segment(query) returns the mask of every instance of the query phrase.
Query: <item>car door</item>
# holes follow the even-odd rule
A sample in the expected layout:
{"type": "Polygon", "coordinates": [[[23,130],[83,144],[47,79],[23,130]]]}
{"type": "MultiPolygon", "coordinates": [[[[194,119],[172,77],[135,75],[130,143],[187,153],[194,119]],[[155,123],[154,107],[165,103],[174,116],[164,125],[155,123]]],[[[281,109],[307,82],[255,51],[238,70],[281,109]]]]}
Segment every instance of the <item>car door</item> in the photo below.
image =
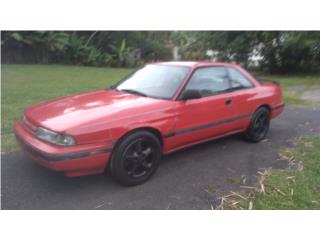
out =
{"type": "Polygon", "coordinates": [[[251,81],[240,71],[234,67],[227,67],[228,76],[230,80],[230,87],[231,87],[230,91],[233,91],[233,101],[234,113],[239,119],[237,123],[238,128],[242,129],[247,128],[251,120],[251,116],[255,110],[257,106],[257,96],[256,98],[257,93],[256,89],[252,81],[251,81]]]}
{"type": "Polygon", "coordinates": [[[234,93],[230,89],[230,83],[226,69],[222,66],[216,66],[212,67],[202,67],[195,70],[182,93],[188,90],[196,90],[200,92],[201,98],[197,99],[181,100],[177,101],[176,110],[177,117],[176,119],[174,143],[175,147],[183,146],[224,134],[231,131],[235,130],[235,125],[233,119],[235,116],[235,112],[233,104],[234,93]]]}

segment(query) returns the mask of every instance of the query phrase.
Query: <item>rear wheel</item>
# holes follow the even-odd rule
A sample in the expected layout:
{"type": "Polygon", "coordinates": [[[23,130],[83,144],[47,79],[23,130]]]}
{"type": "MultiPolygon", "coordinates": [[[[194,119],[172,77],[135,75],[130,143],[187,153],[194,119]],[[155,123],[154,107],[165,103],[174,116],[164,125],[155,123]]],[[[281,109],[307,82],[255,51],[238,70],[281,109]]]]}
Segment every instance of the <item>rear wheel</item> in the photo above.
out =
{"type": "Polygon", "coordinates": [[[258,142],[262,140],[266,137],[269,130],[270,122],[270,113],[268,109],[264,107],[261,107],[254,113],[250,124],[244,135],[246,139],[252,142],[258,142]]]}
{"type": "Polygon", "coordinates": [[[147,131],[137,131],[125,137],[116,147],[112,155],[110,164],[109,169],[113,177],[120,183],[124,185],[131,186],[137,185],[142,183],[146,181],[154,174],[157,169],[162,155],[161,152],[161,145],[157,137],[151,133],[147,131]]]}

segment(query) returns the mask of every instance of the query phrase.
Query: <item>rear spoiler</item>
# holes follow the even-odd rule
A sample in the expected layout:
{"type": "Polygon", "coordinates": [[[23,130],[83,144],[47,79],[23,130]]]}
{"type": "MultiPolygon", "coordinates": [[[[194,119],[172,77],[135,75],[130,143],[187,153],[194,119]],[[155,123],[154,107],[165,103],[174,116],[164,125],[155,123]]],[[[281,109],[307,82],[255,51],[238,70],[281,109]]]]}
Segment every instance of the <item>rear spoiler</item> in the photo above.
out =
{"type": "Polygon", "coordinates": [[[264,83],[273,83],[277,85],[280,85],[280,83],[276,81],[268,79],[261,78],[257,78],[258,81],[263,84],[264,83]]]}

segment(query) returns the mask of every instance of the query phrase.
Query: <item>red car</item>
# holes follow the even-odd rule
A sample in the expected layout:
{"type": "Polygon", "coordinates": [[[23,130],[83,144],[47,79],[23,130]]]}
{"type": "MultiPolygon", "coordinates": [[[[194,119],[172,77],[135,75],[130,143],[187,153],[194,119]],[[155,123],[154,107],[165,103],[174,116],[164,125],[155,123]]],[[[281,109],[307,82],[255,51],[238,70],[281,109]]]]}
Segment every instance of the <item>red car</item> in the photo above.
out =
{"type": "Polygon", "coordinates": [[[280,114],[283,110],[284,105],[280,86],[272,82],[262,84],[246,71],[237,65],[226,63],[200,62],[164,62],[148,64],[129,75],[110,88],[56,99],[52,100],[29,107],[24,111],[22,122],[16,122],[14,126],[16,137],[23,147],[31,156],[33,160],[49,169],[63,172],[68,176],[79,176],[103,173],[107,168],[119,183],[127,185],[134,185],[142,183],[151,177],[155,172],[163,155],[199,143],[237,133],[243,133],[248,140],[258,142],[265,138],[269,129],[270,120],[280,114]]]}

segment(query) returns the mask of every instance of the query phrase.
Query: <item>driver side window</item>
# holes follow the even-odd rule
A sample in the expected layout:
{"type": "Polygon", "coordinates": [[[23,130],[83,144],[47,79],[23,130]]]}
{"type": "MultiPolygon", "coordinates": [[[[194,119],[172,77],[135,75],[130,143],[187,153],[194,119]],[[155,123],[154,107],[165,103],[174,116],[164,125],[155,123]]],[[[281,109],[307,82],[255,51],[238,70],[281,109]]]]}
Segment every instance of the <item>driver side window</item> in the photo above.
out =
{"type": "Polygon", "coordinates": [[[186,87],[186,90],[198,90],[202,97],[217,94],[217,93],[225,91],[229,89],[229,82],[226,70],[224,67],[204,67],[196,70],[193,74],[186,87]]]}

